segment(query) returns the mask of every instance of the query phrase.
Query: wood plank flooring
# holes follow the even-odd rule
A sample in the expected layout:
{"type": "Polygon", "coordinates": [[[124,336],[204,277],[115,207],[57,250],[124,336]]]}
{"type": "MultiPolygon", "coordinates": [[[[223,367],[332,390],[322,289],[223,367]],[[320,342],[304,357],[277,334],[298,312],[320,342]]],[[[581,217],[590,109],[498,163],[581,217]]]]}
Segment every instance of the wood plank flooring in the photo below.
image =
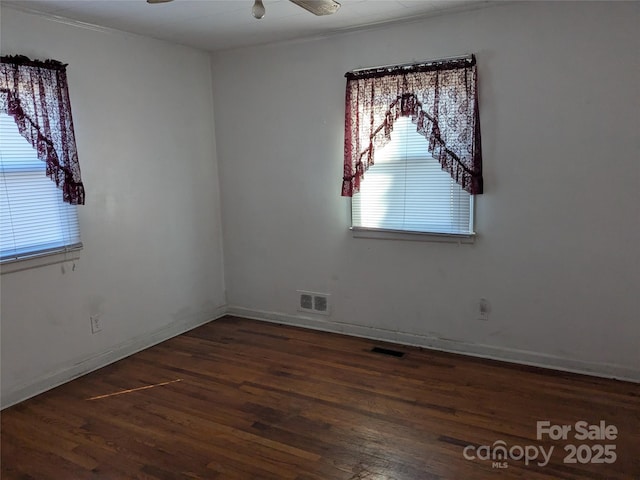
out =
{"type": "Polygon", "coordinates": [[[564,479],[640,479],[640,385],[524,367],[231,317],[224,317],[1,412],[1,479],[69,480],[98,479],[414,480],[508,478],[539,480],[564,479]],[[617,426],[616,440],[575,440],[577,421],[617,426]],[[571,425],[567,440],[536,439],[536,422],[548,420],[552,425],[571,425]],[[504,441],[509,455],[498,464],[482,459],[487,449],[501,445],[504,441]],[[604,454],[596,445],[614,444],[615,463],[579,463],[593,459],[613,459],[610,446],[604,454]],[[406,353],[399,358],[370,351],[377,346],[406,353]],[[564,463],[568,443],[576,446],[576,463],[564,463]],[[527,463],[520,453],[536,449],[539,458],[527,463]],[[554,448],[548,464],[543,467],[540,450],[554,448]]]}

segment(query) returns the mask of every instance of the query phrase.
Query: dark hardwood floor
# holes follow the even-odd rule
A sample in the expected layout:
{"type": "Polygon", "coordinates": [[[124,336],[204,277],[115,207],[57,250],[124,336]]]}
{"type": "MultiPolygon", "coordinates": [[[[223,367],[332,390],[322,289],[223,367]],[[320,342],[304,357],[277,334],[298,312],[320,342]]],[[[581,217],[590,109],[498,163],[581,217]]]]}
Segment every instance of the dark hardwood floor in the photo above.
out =
{"type": "Polygon", "coordinates": [[[155,479],[402,480],[506,478],[529,479],[640,479],[640,385],[524,367],[231,317],[225,317],[3,411],[1,418],[1,471],[3,480],[155,479]],[[580,421],[617,427],[616,439],[580,440],[580,421]],[[537,439],[536,421],[572,426],[566,440],[537,439]],[[481,459],[498,451],[504,441],[509,454],[503,461],[481,459]],[[374,345],[406,353],[401,358],[370,351],[374,345]],[[554,447],[548,464],[542,466],[541,446],[547,452],[554,447]],[[528,462],[520,454],[534,455],[539,457],[528,462]]]}

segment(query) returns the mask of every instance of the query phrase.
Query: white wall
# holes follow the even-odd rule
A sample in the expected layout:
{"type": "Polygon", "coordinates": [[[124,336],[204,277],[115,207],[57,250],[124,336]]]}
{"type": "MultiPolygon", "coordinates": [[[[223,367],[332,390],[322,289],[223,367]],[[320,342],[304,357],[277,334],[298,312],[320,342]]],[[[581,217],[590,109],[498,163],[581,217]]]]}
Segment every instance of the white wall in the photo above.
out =
{"type": "Polygon", "coordinates": [[[255,317],[568,369],[640,380],[640,194],[638,66],[640,3],[533,2],[502,5],[318,40],[236,50],[213,55],[214,100],[222,198],[226,280],[231,311],[255,317]],[[451,56],[476,52],[479,64],[480,102],[486,193],[477,199],[477,243],[470,245],[355,239],[349,233],[349,201],[339,196],[342,171],[344,72],[353,68],[451,56]],[[332,316],[311,318],[296,311],[296,289],[331,293],[332,316]],[[477,301],[484,296],[493,306],[489,322],[477,321],[477,301]]]}
{"type": "Polygon", "coordinates": [[[204,52],[117,32],[90,30],[3,8],[1,38],[2,54],[21,54],[40,59],[54,58],[68,64],[68,74],[78,151],[88,202],[78,210],[84,248],[73,272],[71,263],[5,274],[1,276],[2,300],[2,405],[6,405],[218,316],[225,301],[217,171],[209,58],[204,52]],[[92,336],[88,317],[100,314],[104,330],[92,336]]]}

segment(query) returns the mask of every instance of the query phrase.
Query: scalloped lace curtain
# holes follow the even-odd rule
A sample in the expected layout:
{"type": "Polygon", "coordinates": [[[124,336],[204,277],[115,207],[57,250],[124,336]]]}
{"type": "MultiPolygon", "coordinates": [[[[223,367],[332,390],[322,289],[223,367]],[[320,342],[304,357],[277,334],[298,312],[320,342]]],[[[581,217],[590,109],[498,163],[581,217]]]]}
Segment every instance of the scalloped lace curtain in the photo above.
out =
{"type": "Polygon", "coordinates": [[[477,90],[476,56],[464,58],[404,66],[375,68],[347,73],[345,121],[344,169],[342,195],[350,197],[358,191],[365,172],[375,161],[375,152],[390,141],[394,123],[401,116],[409,117],[416,126],[416,131],[426,138],[425,148],[431,154],[462,188],[471,194],[481,194],[483,190],[481,145],[477,90]]]}
{"type": "Polygon", "coordinates": [[[13,117],[20,133],[36,149],[38,158],[46,163],[46,175],[51,178],[62,191],[64,202],[71,204],[84,204],[85,196],[78,160],[67,82],[66,65],[54,60],[35,61],[23,56],[2,56],[0,60],[0,111],[13,117]]]}

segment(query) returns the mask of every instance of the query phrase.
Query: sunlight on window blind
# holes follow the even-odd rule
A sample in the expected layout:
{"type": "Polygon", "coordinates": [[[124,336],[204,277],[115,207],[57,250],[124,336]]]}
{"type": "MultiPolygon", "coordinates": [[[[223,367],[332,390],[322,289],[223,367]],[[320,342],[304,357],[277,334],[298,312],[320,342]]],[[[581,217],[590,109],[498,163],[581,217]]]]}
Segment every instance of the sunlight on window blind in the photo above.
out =
{"type": "Polygon", "coordinates": [[[471,224],[472,196],[461,188],[427,151],[428,144],[426,138],[416,132],[416,127],[408,117],[400,117],[395,123],[390,142],[383,148],[376,151],[375,164],[368,169],[361,184],[360,192],[352,197],[352,223],[354,227],[429,233],[466,234],[474,232],[471,224]]]}
{"type": "Polygon", "coordinates": [[[5,261],[81,246],[76,206],[67,204],[62,201],[62,192],[45,173],[45,163],[38,159],[32,146],[20,135],[13,119],[5,114],[0,114],[0,260],[5,261]]]}

